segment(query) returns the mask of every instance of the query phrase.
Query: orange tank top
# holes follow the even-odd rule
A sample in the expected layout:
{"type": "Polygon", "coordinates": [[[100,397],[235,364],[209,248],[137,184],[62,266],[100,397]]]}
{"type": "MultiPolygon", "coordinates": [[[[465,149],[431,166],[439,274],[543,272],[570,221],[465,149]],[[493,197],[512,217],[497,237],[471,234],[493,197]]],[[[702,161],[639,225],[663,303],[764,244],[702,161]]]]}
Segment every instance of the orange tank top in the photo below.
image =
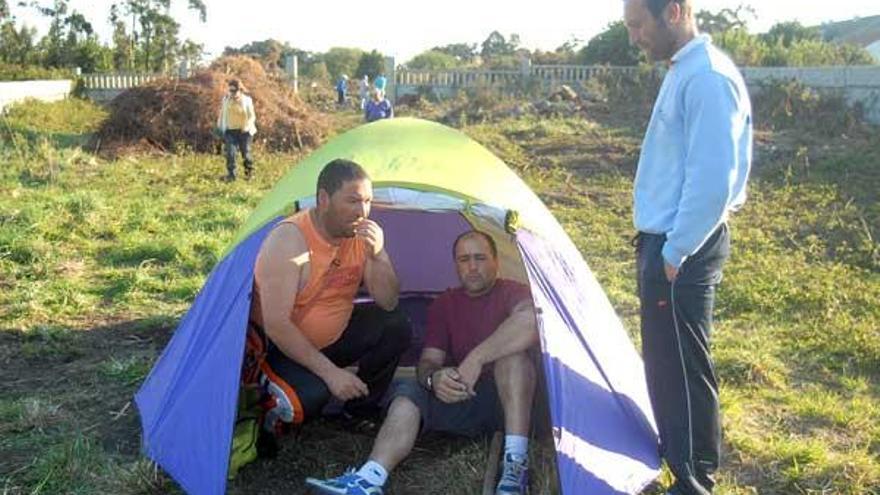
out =
{"type": "MultiPolygon", "coordinates": [[[[344,239],[339,246],[335,246],[326,241],[318,232],[313,223],[310,209],[294,214],[278,224],[295,224],[304,236],[309,252],[309,270],[307,283],[298,292],[290,310],[290,321],[297,326],[316,348],[323,349],[338,340],[348,324],[353,308],[355,296],[362,282],[366,260],[366,246],[362,239],[356,237],[344,239]]],[[[262,325],[261,309],[259,305],[259,281],[255,279],[254,300],[252,307],[252,320],[262,325]]]]}

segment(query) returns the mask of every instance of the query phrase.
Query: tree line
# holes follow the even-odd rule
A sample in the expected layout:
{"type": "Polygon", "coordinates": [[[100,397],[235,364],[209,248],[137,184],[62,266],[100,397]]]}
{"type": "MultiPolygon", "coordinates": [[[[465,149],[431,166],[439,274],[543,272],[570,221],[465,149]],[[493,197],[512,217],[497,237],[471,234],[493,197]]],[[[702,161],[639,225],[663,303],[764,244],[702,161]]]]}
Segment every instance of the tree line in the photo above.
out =
{"type": "MultiPolygon", "coordinates": [[[[17,4],[35,11],[49,21],[49,30],[39,39],[35,28],[19,24],[12,14],[7,0],[0,0],[0,63],[25,72],[40,68],[48,70],[61,70],[79,67],[83,72],[122,71],[168,72],[184,61],[194,64],[200,61],[204,52],[203,45],[189,39],[181,40],[179,36],[180,24],[170,13],[172,0],[121,0],[111,6],[107,20],[113,28],[111,43],[102,43],[95,32],[92,22],[71,6],[69,0],[54,0],[49,4],[35,0],[17,4]]],[[[188,9],[194,12],[202,23],[207,20],[207,9],[202,0],[187,0],[188,9]]]]}
{"type": "MultiPolygon", "coordinates": [[[[50,21],[48,33],[38,40],[35,28],[20,26],[10,12],[8,0],[0,0],[0,80],[36,67],[48,70],[81,68],[83,72],[122,71],[169,72],[184,61],[193,67],[202,61],[204,46],[192,40],[180,40],[180,24],[170,14],[171,0],[120,0],[111,7],[107,20],[113,28],[111,42],[101,44],[90,21],[70,6],[68,0],[53,0],[50,6],[34,0],[17,4],[33,9],[50,21]]],[[[737,8],[697,12],[699,29],[712,35],[717,45],[728,52],[739,65],[750,66],[862,65],[876,63],[870,54],[860,46],[826,41],[819,27],[806,27],[797,22],[779,22],[766,33],[752,34],[746,26],[753,10],[742,6],[737,8]]],[[[433,70],[474,68],[516,69],[525,57],[535,64],[586,65],[636,65],[645,62],[643,54],[629,43],[626,27],[618,20],[585,43],[573,38],[551,51],[531,50],[520,45],[520,36],[492,31],[482,43],[455,43],[433,47],[404,62],[406,68],[433,70]]],[[[384,72],[384,55],[376,50],[366,51],[358,48],[334,47],[325,52],[309,52],[272,39],[224,49],[224,55],[245,54],[259,58],[269,67],[281,68],[289,55],[297,55],[301,75],[317,80],[334,81],[344,74],[357,79],[367,74],[371,79],[384,72]]],[[[188,9],[204,23],[208,14],[203,0],[187,0],[188,9]]]]}

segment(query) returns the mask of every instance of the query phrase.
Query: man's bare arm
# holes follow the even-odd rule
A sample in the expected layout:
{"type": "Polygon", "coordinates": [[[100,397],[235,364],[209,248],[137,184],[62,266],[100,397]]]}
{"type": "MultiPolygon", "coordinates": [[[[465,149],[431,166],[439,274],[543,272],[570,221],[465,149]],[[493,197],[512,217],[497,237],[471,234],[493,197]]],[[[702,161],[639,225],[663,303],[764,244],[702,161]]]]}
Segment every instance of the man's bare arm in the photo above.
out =
{"type": "Polygon", "coordinates": [[[397,307],[399,295],[399,282],[390,259],[384,247],[384,233],[380,226],[371,220],[365,219],[357,229],[358,235],[363,238],[368,247],[368,252],[364,275],[364,282],[368,291],[379,306],[387,311],[391,311],[397,307]]]}
{"type": "Polygon", "coordinates": [[[483,366],[510,355],[524,351],[538,343],[538,335],[534,308],[531,301],[522,301],[514,307],[511,313],[492,334],[470,352],[458,367],[461,378],[471,392],[479,377],[483,366]]]}
{"type": "Polygon", "coordinates": [[[292,225],[282,225],[274,230],[265,241],[258,258],[256,276],[259,281],[261,307],[266,334],[285,355],[319,377],[327,384],[334,396],[344,400],[367,394],[367,386],[353,374],[336,366],[308,340],[298,327],[290,319],[289,313],[291,306],[297,295],[304,267],[308,260],[308,248],[305,240],[298,228],[292,225]]]}

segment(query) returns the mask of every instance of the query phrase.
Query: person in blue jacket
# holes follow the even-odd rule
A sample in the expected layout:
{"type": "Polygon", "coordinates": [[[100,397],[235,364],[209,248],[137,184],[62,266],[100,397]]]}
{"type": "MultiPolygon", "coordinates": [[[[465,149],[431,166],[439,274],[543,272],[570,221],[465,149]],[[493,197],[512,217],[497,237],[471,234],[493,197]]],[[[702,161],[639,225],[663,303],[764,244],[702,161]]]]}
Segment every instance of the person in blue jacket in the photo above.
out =
{"type": "Polygon", "coordinates": [[[348,75],[342,74],[336,85],[336,89],[338,98],[337,103],[340,105],[344,105],[346,100],[346,96],[348,83],[348,75]]]}
{"type": "Polygon", "coordinates": [[[392,105],[389,100],[387,100],[382,92],[374,88],[371,92],[371,97],[366,104],[364,111],[365,121],[370,122],[387,118],[393,118],[394,114],[392,105]]]}

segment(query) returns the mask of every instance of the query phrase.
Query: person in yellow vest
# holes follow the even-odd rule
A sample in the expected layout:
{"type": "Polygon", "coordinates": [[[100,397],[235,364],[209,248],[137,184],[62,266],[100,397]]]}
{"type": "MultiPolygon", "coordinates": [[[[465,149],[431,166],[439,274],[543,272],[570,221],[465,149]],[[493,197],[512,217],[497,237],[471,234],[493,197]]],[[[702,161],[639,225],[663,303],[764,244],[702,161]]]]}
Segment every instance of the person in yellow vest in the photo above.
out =
{"type": "Polygon", "coordinates": [[[261,330],[268,339],[266,359],[260,364],[260,382],[270,398],[263,426],[265,430],[275,433],[319,415],[331,396],[344,402],[343,411],[356,422],[359,417],[375,422],[380,411],[379,402],[390,384],[401,356],[410,347],[411,329],[409,321],[398,308],[399,282],[384,244],[384,230],[369,217],[373,195],[371,182],[365,171],[355,162],[338,159],[327,164],[317,179],[317,207],[301,211],[280,222],[266,238],[256,260],[253,298],[250,315],[251,326],[261,330]],[[354,300],[362,283],[374,302],[354,305],[354,300]],[[356,373],[345,368],[356,363],[359,367],[356,373]]]}
{"type": "Polygon", "coordinates": [[[245,88],[238,79],[230,79],[228,83],[228,94],[224,96],[219,117],[217,123],[217,127],[224,139],[227,174],[222,180],[233,182],[236,178],[235,172],[236,164],[236,154],[240,149],[245,169],[245,178],[249,180],[253,175],[254,171],[251,150],[252,141],[257,129],[255,124],[256,118],[253,102],[250,96],[244,94],[245,88]]]}

